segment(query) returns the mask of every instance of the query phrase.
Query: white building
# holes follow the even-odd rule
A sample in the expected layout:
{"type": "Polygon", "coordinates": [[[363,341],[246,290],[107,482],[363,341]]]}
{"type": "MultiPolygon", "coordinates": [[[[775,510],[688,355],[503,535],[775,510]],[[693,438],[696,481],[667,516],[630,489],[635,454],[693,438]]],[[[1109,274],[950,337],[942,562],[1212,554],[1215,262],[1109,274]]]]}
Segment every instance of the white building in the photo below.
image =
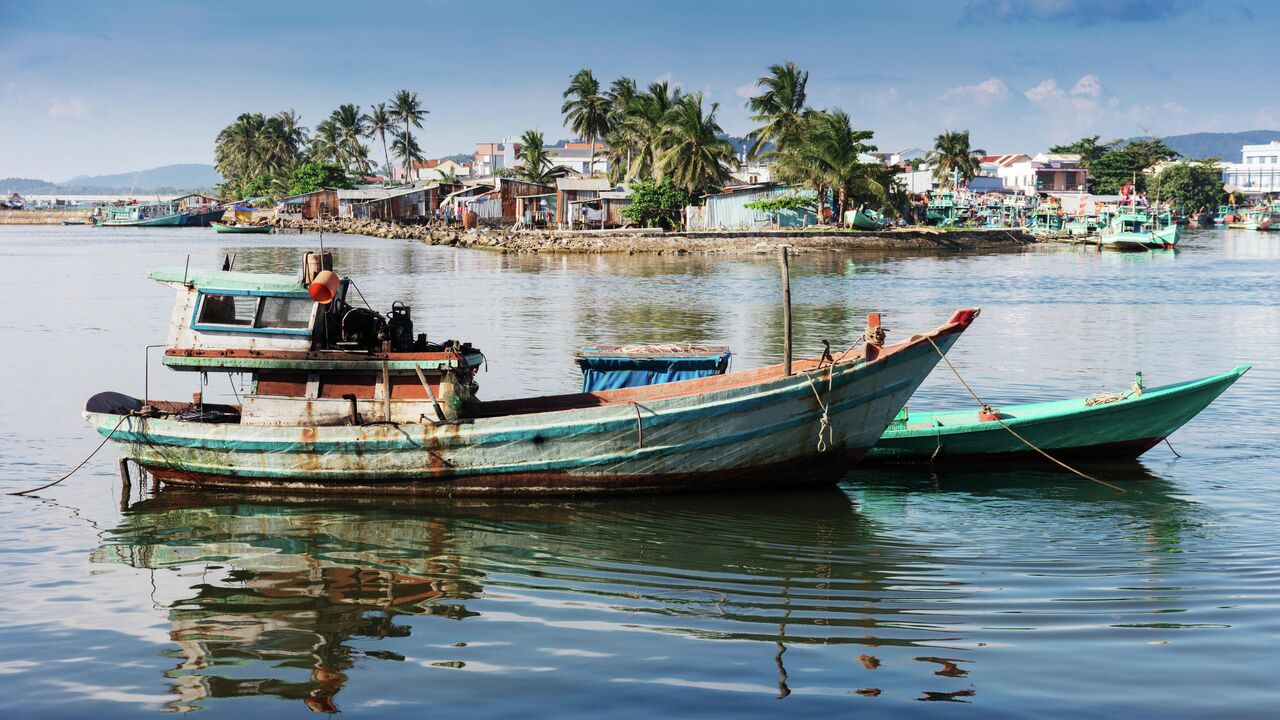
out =
{"type": "Polygon", "coordinates": [[[604,144],[596,143],[594,167],[591,160],[591,143],[577,143],[571,142],[562,147],[554,147],[546,148],[546,153],[552,166],[563,166],[585,176],[596,174],[607,174],[609,165],[604,144]]]}
{"type": "Polygon", "coordinates": [[[1267,144],[1246,145],[1242,146],[1242,161],[1238,163],[1230,163],[1223,168],[1223,177],[1224,184],[1232,185],[1250,194],[1280,192],[1280,141],[1273,141],[1267,144]]]}

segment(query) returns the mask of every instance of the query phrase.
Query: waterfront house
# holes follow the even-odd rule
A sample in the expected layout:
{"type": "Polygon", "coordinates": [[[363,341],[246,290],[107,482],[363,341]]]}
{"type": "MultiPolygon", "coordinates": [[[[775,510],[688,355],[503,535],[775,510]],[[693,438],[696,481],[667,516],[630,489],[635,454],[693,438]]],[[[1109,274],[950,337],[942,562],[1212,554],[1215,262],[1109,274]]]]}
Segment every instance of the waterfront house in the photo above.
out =
{"type": "Polygon", "coordinates": [[[1237,187],[1247,194],[1280,193],[1280,141],[1273,141],[1269,143],[1242,145],[1242,162],[1225,164],[1222,171],[1223,183],[1237,187]]]}
{"type": "Polygon", "coordinates": [[[277,213],[282,219],[293,220],[310,220],[322,217],[332,217],[337,214],[338,206],[337,189],[324,188],[307,193],[286,197],[277,208],[277,213]]]}
{"type": "Polygon", "coordinates": [[[756,230],[774,226],[787,227],[799,227],[817,224],[817,218],[814,210],[784,211],[772,214],[745,206],[751,203],[791,194],[814,195],[810,192],[784,185],[760,184],[725,188],[722,192],[705,195],[701,206],[688,206],[685,211],[685,225],[688,230],[756,230]]]}
{"type": "Polygon", "coordinates": [[[554,147],[546,148],[546,153],[552,165],[563,165],[585,176],[589,176],[597,173],[607,174],[609,167],[607,155],[607,148],[601,143],[595,143],[594,166],[592,164],[592,148],[591,143],[576,143],[570,142],[561,147],[554,147]]]}
{"type": "Polygon", "coordinates": [[[1029,195],[1039,192],[1085,192],[1087,171],[1079,164],[1080,156],[1076,154],[1052,154],[1040,153],[1033,157],[1022,154],[984,157],[984,162],[990,159],[996,166],[997,176],[1002,179],[1006,188],[1029,195]]]}
{"type": "MultiPolygon", "coordinates": [[[[581,201],[598,198],[600,193],[614,189],[609,181],[602,178],[561,178],[556,180],[556,222],[570,227],[583,221],[581,201]],[[571,203],[577,205],[578,217],[569,216],[569,208],[571,203]]],[[[587,209],[587,221],[590,222],[590,209],[587,209]]]]}
{"type": "Polygon", "coordinates": [[[385,197],[365,201],[351,205],[353,217],[391,222],[422,222],[429,218],[439,204],[441,184],[432,183],[425,186],[392,189],[385,197]]]}

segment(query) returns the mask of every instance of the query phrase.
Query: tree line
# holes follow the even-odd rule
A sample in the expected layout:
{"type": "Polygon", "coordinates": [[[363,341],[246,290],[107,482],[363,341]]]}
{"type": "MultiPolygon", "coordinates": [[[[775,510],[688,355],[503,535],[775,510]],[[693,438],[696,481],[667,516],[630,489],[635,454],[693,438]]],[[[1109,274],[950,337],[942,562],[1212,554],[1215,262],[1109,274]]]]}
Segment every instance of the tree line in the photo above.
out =
{"type": "Polygon", "coordinates": [[[266,117],[263,113],[244,113],[219,133],[215,142],[215,166],[226,182],[219,189],[224,197],[284,196],[305,193],[321,187],[352,187],[357,178],[370,176],[374,169],[368,158],[372,149],[362,141],[377,139],[381,145],[385,162],[383,172],[390,173],[392,152],[399,159],[407,177],[411,173],[413,161],[424,159],[412,129],[419,128],[428,112],[414,91],[400,90],[387,102],[374,104],[367,114],[356,104],[342,104],[312,130],[302,125],[297,113],[290,109],[266,117]]]}

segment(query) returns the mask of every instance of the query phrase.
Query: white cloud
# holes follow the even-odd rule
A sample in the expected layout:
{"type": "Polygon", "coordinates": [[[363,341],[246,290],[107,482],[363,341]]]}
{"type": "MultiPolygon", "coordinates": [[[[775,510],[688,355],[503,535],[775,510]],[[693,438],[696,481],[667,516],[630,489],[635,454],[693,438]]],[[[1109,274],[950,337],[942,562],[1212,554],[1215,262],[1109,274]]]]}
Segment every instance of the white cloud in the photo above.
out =
{"type": "Polygon", "coordinates": [[[668,71],[654,78],[653,82],[660,83],[666,82],[673,88],[678,88],[682,85],[673,79],[673,75],[671,71],[668,71]]]}
{"type": "Polygon", "coordinates": [[[997,77],[992,77],[974,85],[962,85],[951,88],[943,93],[939,99],[945,103],[966,102],[979,107],[986,108],[1006,99],[1009,94],[1009,87],[997,77]]]}
{"type": "Polygon", "coordinates": [[[1098,77],[1093,74],[1086,74],[1080,78],[1071,90],[1071,95],[1076,96],[1085,96],[1097,98],[1102,94],[1102,87],[1098,77]]]}
{"type": "Polygon", "coordinates": [[[754,81],[742,85],[736,88],[734,92],[738,97],[745,99],[749,99],[757,94],[757,85],[754,81]]]}
{"type": "Polygon", "coordinates": [[[1047,101],[1065,98],[1065,94],[1053,79],[1046,79],[1036,86],[1025,92],[1024,96],[1034,103],[1042,103],[1047,101]]]}
{"type": "Polygon", "coordinates": [[[87,103],[79,96],[74,96],[66,99],[58,98],[54,98],[50,103],[48,110],[48,116],[55,118],[78,118],[88,113],[89,107],[87,103]]]}

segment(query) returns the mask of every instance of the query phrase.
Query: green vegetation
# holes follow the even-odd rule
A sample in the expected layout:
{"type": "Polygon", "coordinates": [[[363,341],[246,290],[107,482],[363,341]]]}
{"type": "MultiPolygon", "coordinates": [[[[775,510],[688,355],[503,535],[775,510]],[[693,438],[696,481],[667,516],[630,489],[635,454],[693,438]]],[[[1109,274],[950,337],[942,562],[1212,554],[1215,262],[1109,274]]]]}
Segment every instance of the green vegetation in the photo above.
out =
{"type": "Polygon", "coordinates": [[[1068,145],[1056,145],[1050,147],[1049,152],[1057,154],[1075,154],[1080,156],[1080,166],[1087,169],[1093,166],[1104,154],[1122,143],[1121,139],[1115,139],[1104,143],[1100,142],[1100,136],[1096,135],[1084,138],[1068,145]]]}
{"type": "Polygon", "coordinates": [[[1089,174],[1089,191],[1094,194],[1117,194],[1124,185],[1133,183],[1139,192],[1147,192],[1149,178],[1145,171],[1161,162],[1177,157],[1177,153],[1166,146],[1159,139],[1146,139],[1128,143],[1106,151],[1091,163],[1089,174]]]}
{"type": "Polygon", "coordinates": [[[635,223],[644,227],[661,227],[669,230],[681,226],[681,215],[685,207],[690,204],[690,194],[670,177],[666,177],[658,181],[648,177],[631,183],[631,203],[623,209],[623,215],[635,223]]]}
{"type": "Polygon", "coordinates": [[[968,130],[962,131],[946,131],[936,137],[934,149],[929,153],[928,160],[934,164],[933,177],[945,187],[949,186],[955,189],[961,184],[966,183],[976,176],[980,168],[980,157],[984,154],[982,150],[970,148],[970,134],[968,130]]]}
{"type": "Polygon", "coordinates": [[[371,114],[365,115],[357,104],[342,104],[309,133],[293,109],[267,117],[260,113],[244,113],[221,131],[215,142],[216,168],[225,180],[218,191],[225,198],[261,197],[276,198],[310,191],[322,187],[352,187],[358,178],[369,175],[374,169],[369,157],[371,150],[361,139],[378,137],[383,147],[386,172],[390,172],[390,149],[403,159],[407,172],[413,159],[422,159],[422,153],[410,130],[411,126],[420,127],[426,112],[414,93],[402,89],[390,103],[373,104],[371,114]],[[387,133],[393,133],[393,141],[388,146],[387,133]],[[396,129],[399,123],[404,123],[404,131],[396,129]]]}
{"type": "Polygon", "coordinates": [[[565,99],[561,109],[566,125],[580,137],[588,140],[591,146],[589,174],[593,174],[595,165],[595,144],[597,139],[605,136],[610,128],[610,101],[600,93],[599,83],[590,70],[584,68],[571,77],[570,84],[561,96],[565,99]]]}
{"type": "Polygon", "coordinates": [[[772,214],[784,211],[816,211],[817,196],[789,193],[758,201],[745,204],[744,207],[772,214]]]}
{"type": "Polygon", "coordinates": [[[520,140],[521,148],[520,153],[521,165],[518,175],[531,183],[544,183],[546,179],[546,173],[550,166],[550,160],[546,152],[543,134],[539,131],[531,129],[525,132],[520,140]]]}
{"type": "Polygon", "coordinates": [[[1226,193],[1223,189],[1221,174],[1215,160],[1209,159],[1171,164],[1163,169],[1148,183],[1155,188],[1154,192],[1162,200],[1167,199],[1171,206],[1188,213],[1213,208],[1226,201],[1226,193]]]}

